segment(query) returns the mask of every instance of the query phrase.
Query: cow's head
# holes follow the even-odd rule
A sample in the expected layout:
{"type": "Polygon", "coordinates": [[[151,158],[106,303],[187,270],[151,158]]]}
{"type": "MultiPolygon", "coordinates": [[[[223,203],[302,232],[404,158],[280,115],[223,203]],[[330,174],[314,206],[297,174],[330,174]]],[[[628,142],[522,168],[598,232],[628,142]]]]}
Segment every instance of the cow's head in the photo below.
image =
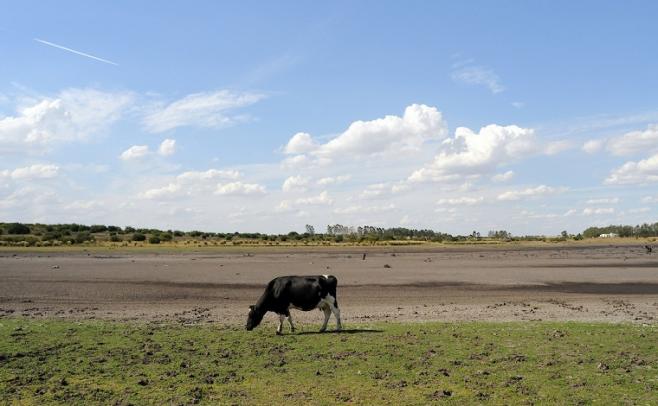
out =
{"type": "Polygon", "coordinates": [[[246,326],[246,330],[250,331],[252,330],[260,324],[262,320],[264,315],[262,312],[258,311],[254,305],[252,305],[248,308],[250,309],[248,315],[246,326]]]}

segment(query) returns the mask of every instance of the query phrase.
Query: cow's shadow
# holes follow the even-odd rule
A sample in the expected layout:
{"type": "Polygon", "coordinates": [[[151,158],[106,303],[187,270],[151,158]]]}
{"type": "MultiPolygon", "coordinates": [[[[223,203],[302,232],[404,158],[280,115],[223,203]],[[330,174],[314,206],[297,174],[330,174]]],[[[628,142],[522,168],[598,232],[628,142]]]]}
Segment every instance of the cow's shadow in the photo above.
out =
{"type": "Polygon", "coordinates": [[[373,329],[343,329],[341,330],[328,330],[323,332],[317,331],[303,331],[294,333],[292,334],[299,335],[306,335],[329,334],[356,334],[379,333],[383,333],[383,330],[373,329]]]}

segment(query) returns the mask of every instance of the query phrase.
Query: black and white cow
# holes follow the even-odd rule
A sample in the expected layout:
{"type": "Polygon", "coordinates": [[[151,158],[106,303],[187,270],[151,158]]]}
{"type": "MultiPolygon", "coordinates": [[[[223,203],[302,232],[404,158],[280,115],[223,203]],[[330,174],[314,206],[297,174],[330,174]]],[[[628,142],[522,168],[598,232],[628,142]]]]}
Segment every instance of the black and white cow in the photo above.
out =
{"type": "Polygon", "coordinates": [[[267,312],[276,312],[279,316],[279,325],[277,329],[277,334],[282,334],[284,318],[288,318],[292,332],[295,330],[289,309],[296,309],[304,311],[308,311],[318,308],[324,312],[324,322],[320,331],[325,331],[332,312],[335,316],[338,330],[342,329],[340,314],[336,297],[337,279],[330,275],[320,275],[318,276],[284,276],[275,278],[269,282],[264,292],[255,305],[250,306],[246,327],[247,330],[251,330],[258,326],[267,312]]]}

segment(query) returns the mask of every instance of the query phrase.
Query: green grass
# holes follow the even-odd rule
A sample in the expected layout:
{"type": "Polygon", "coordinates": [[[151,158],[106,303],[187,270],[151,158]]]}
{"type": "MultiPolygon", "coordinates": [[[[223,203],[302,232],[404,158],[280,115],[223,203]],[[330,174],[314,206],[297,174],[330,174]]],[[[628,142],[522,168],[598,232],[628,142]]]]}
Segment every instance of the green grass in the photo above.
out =
{"type": "Polygon", "coordinates": [[[275,336],[271,323],[250,333],[238,328],[210,324],[195,326],[84,321],[84,322],[17,319],[0,319],[0,403],[17,404],[188,404],[192,403],[225,404],[330,404],[348,402],[359,404],[426,404],[435,402],[511,404],[526,403],[565,404],[658,404],[658,327],[621,324],[558,323],[433,323],[352,325],[342,334],[300,334],[275,336]]]}

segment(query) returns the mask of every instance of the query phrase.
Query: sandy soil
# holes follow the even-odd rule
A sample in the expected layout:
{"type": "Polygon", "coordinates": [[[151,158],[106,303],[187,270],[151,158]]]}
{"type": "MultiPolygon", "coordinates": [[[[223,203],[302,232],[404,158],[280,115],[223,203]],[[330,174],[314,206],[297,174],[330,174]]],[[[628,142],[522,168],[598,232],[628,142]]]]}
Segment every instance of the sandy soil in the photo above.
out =
{"type": "MultiPolygon", "coordinates": [[[[617,246],[526,248],[394,249],[357,249],[254,251],[247,253],[230,253],[222,250],[180,254],[150,253],[95,254],[90,252],[70,253],[24,253],[0,252],[0,316],[57,317],[81,319],[141,320],[154,321],[244,323],[248,305],[255,302],[270,279],[278,275],[333,274],[339,279],[338,298],[345,323],[377,321],[474,320],[500,321],[519,320],[566,320],[652,323],[658,321],[658,254],[648,254],[639,246],[617,246]]],[[[292,317],[298,321],[319,323],[322,318],[320,312],[295,312],[292,317]]],[[[268,315],[268,323],[274,323],[275,316],[268,315]]]]}

